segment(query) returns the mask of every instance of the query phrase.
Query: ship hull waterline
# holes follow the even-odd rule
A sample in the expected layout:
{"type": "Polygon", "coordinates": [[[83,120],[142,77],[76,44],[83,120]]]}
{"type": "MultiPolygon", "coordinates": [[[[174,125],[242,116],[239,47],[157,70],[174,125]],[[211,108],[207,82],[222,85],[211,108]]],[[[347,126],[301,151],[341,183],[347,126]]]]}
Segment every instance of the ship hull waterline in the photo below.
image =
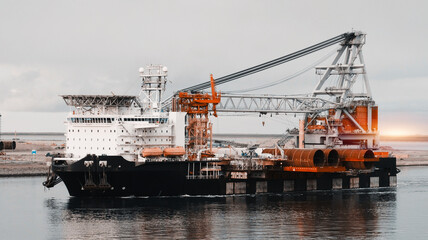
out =
{"type": "Polygon", "coordinates": [[[62,161],[53,160],[52,167],[53,172],[63,180],[70,195],[77,197],[98,197],[109,196],[113,197],[130,196],[170,196],[193,195],[218,195],[241,194],[276,193],[299,191],[354,189],[363,188],[396,187],[397,177],[396,158],[381,158],[372,171],[362,171],[330,173],[287,172],[275,170],[241,171],[246,173],[247,178],[232,178],[228,171],[215,175],[202,175],[200,170],[209,162],[181,161],[155,162],[146,162],[142,164],[137,164],[127,161],[119,156],[100,156],[93,159],[88,156],[69,165],[62,161]],[[93,162],[89,167],[87,162],[93,162]]]}

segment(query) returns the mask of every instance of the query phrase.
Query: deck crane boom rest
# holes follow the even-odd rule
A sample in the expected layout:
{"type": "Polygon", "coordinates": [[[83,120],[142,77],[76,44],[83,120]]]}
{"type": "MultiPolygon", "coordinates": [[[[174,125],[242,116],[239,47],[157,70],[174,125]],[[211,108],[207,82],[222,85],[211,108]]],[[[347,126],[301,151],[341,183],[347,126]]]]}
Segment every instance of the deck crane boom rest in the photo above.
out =
{"type": "Polygon", "coordinates": [[[205,93],[198,93],[178,92],[178,98],[173,98],[173,111],[181,111],[187,113],[187,126],[186,128],[187,132],[186,136],[188,139],[186,149],[189,160],[199,160],[203,154],[203,156],[213,156],[212,147],[212,123],[210,123],[208,117],[210,109],[212,110],[214,116],[217,117],[216,106],[221,100],[221,93],[217,93],[215,89],[215,83],[212,73],[210,76],[211,94],[205,93]],[[208,139],[210,143],[210,147],[207,149],[208,139]],[[212,107],[208,107],[211,103],[212,107]]]}

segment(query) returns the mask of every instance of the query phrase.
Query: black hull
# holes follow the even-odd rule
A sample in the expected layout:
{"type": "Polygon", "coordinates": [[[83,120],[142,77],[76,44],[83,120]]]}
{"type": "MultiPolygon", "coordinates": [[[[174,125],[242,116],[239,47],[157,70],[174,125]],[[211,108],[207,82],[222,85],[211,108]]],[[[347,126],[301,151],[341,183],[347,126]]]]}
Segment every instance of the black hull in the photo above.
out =
{"type": "Polygon", "coordinates": [[[207,162],[196,163],[187,161],[177,162],[148,162],[136,166],[134,162],[129,162],[118,156],[88,156],[68,166],[64,161],[53,161],[52,171],[63,180],[71,196],[167,196],[190,195],[214,195],[237,194],[278,193],[298,191],[344,189],[363,188],[392,187],[396,185],[396,177],[397,171],[394,158],[381,158],[374,171],[363,171],[352,173],[307,173],[287,172],[275,170],[260,170],[253,176],[250,172],[248,179],[232,179],[228,174],[213,176],[206,176],[198,175],[199,169],[204,166],[207,162]],[[106,167],[100,167],[100,161],[108,162],[106,167]],[[93,161],[91,166],[84,165],[89,161],[93,161]]]}

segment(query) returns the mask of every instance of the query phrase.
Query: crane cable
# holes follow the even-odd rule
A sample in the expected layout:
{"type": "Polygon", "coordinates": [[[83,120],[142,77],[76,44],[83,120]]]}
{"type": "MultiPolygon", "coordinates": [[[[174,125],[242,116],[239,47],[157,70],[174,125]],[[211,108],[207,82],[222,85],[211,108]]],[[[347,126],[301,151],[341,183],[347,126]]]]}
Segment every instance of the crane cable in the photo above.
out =
{"type": "Polygon", "coordinates": [[[295,73],[273,82],[262,85],[256,87],[239,90],[233,91],[222,91],[222,93],[242,93],[249,92],[266,88],[274,86],[283,83],[301,75],[307,72],[326,60],[327,59],[332,56],[336,51],[337,53],[337,49],[334,49],[329,53],[310,65],[302,69],[295,73]]]}
{"type": "MultiPolygon", "coordinates": [[[[220,85],[243,77],[252,74],[265,70],[270,68],[304,56],[311,53],[315,52],[340,42],[343,40],[349,41],[355,37],[355,33],[345,33],[317,44],[287,55],[270,61],[266,62],[232,74],[216,79],[216,85],[220,85]]],[[[210,81],[179,90],[180,91],[197,91],[211,87],[210,86],[210,81]]]]}
{"type": "MultiPolygon", "coordinates": [[[[222,77],[215,80],[215,85],[220,85],[243,77],[252,74],[262,71],[267,69],[287,62],[301,57],[306,55],[320,50],[340,42],[345,39],[345,43],[355,38],[355,32],[351,32],[349,33],[345,33],[317,44],[279,58],[266,62],[244,70],[222,77]]],[[[211,81],[206,82],[182,89],[176,92],[190,91],[199,91],[203,89],[209,88],[211,85],[211,81]]],[[[162,102],[162,106],[170,106],[174,94],[169,97],[162,102]]]]}

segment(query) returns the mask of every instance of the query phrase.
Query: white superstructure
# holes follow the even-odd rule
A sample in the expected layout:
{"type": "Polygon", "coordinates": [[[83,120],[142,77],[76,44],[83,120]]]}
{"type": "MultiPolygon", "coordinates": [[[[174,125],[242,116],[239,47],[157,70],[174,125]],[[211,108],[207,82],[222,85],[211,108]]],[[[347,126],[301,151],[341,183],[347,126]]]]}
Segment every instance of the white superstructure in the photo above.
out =
{"type": "Polygon", "coordinates": [[[185,146],[185,113],[179,112],[164,112],[160,110],[162,94],[165,89],[167,73],[167,68],[160,65],[151,65],[144,69],[140,67],[140,74],[142,81],[141,98],[137,96],[99,95],[63,95],[66,104],[73,107],[66,121],[66,158],[75,160],[79,160],[89,154],[116,156],[121,156],[130,161],[146,161],[140,154],[144,149],[155,148],[161,149],[185,146]]]}

